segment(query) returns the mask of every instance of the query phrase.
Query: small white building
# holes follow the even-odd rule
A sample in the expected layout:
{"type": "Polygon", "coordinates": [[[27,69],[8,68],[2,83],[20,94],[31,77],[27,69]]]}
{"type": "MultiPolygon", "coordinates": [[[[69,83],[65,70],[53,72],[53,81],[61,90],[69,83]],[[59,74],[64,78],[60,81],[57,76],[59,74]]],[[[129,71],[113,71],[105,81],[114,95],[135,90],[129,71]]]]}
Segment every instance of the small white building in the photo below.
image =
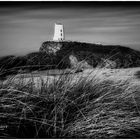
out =
{"type": "Polygon", "coordinates": [[[54,41],[63,41],[64,39],[64,29],[63,25],[59,23],[55,23],[54,32],[53,42],[54,41]]]}

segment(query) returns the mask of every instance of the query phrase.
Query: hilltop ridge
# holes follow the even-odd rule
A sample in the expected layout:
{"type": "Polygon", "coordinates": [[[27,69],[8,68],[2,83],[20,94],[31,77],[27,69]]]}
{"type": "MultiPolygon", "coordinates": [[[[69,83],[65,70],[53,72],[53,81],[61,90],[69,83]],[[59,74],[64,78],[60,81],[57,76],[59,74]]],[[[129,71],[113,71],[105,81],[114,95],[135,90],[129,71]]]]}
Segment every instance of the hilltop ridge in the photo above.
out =
{"type": "Polygon", "coordinates": [[[7,75],[20,72],[28,72],[36,70],[40,70],[59,69],[77,69],[82,70],[88,68],[94,68],[96,67],[101,68],[103,67],[115,69],[113,68],[127,68],[140,67],[140,52],[132,49],[128,47],[117,45],[109,45],[95,44],[73,41],[75,42],[69,41],[58,42],[50,41],[45,41],[47,42],[43,42],[38,52],[33,52],[23,56],[16,56],[12,55],[3,57],[0,58],[0,61],[1,75],[7,75]]]}
{"type": "Polygon", "coordinates": [[[117,45],[108,45],[96,44],[81,42],[75,42],[77,41],[72,42],[66,41],[62,42],[46,41],[47,42],[43,42],[41,47],[40,47],[39,51],[43,53],[55,55],[57,58],[61,58],[61,61],[64,63],[69,63],[71,66],[71,61],[69,57],[72,56],[76,59],[75,60],[77,59],[77,62],[86,61],[86,63],[93,67],[95,67],[101,65],[103,65],[100,67],[108,66],[106,67],[115,68],[121,68],[136,67],[140,66],[140,52],[135,50],[131,49],[128,47],[117,45]],[[64,58],[65,56],[65,60],[64,58]]]}

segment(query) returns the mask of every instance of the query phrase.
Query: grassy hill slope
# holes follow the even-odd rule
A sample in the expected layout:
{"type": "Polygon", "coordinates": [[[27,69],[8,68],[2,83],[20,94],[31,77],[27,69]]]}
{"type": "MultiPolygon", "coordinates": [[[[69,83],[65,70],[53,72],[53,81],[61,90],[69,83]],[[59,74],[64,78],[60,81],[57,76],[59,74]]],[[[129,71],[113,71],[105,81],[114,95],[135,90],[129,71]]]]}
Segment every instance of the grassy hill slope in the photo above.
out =
{"type": "Polygon", "coordinates": [[[139,67],[140,65],[140,52],[129,48],[128,47],[107,45],[102,45],[86,43],[76,42],[58,42],[48,41],[43,43],[39,50],[39,52],[35,52],[28,54],[24,56],[7,56],[0,58],[0,64],[1,76],[9,75],[9,74],[21,72],[27,72],[37,70],[41,70],[54,69],[58,68],[59,69],[72,68],[72,63],[70,59],[70,56],[74,56],[78,63],[80,62],[80,63],[84,61],[89,65],[92,67],[105,67],[109,62],[109,68],[111,63],[112,64],[114,65],[110,67],[113,68],[120,68],[139,67]]]}
{"type": "Polygon", "coordinates": [[[58,49],[58,46],[60,49],[55,52],[56,57],[60,59],[64,63],[68,66],[69,66],[69,63],[68,56],[72,54],[77,57],[78,60],[80,61],[85,60],[91,65],[94,67],[102,63],[106,60],[108,59],[109,60],[117,62],[115,68],[122,68],[135,67],[139,67],[140,65],[140,52],[129,48],[127,47],[116,45],[101,45],[88,43],[74,42],[48,42],[48,41],[43,43],[41,49],[40,47],[40,52],[45,52],[49,54],[50,50],[50,46],[58,49]]]}

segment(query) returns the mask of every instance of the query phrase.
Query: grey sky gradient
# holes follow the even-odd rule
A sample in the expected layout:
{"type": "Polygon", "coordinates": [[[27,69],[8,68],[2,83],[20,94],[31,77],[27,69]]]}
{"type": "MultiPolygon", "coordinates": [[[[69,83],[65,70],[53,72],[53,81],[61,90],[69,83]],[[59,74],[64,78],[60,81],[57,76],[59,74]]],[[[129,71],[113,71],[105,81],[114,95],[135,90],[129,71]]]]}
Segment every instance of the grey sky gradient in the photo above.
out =
{"type": "Polygon", "coordinates": [[[134,49],[140,50],[140,3],[133,4],[127,4],[121,3],[117,4],[112,2],[111,4],[101,3],[97,4],[93,2],[83,3],[79,3],[54,2],[50,3],[46,2],[38,3],[25,3],[15,3],[9,4],[5,3],[0,6],[0,56],[15,54],[23,54],[38,50],[41,45],[41,43],[48,40],[52,40],[54,29],[54,23],[57,22],[64,24],[66,40],[79,41],[89,42],[93,43],[100,42],[103,44],[118,45],[122,45],[130,47],[134,49]]]}

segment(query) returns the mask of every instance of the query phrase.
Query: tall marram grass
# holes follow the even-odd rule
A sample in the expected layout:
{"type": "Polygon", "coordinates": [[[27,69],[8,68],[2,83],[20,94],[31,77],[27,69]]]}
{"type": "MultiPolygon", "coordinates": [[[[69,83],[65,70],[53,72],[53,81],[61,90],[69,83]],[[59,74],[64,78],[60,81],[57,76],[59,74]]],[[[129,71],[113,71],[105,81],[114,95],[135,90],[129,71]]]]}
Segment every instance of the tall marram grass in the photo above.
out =
{"type": "Polygon", "coordinates": [[[92,72],[86,76],[78,75],[63,75],[56,79],[54,79],[48,83],[49,80],[45,81],[45,83],[42,79],[41,87],[34,86],[35,82],[33,76],[30,81],[25,83],[24,79],[20,79],[19,82],[14,83],[10,78],[4,83],[0,85],[0,137],[3,138],[140,138],[140,94],[140,87],[133,85],[130,81],[126,80],[109,80],[104,78],[100,78],[100,72],[96,73],[92,72]]]}

